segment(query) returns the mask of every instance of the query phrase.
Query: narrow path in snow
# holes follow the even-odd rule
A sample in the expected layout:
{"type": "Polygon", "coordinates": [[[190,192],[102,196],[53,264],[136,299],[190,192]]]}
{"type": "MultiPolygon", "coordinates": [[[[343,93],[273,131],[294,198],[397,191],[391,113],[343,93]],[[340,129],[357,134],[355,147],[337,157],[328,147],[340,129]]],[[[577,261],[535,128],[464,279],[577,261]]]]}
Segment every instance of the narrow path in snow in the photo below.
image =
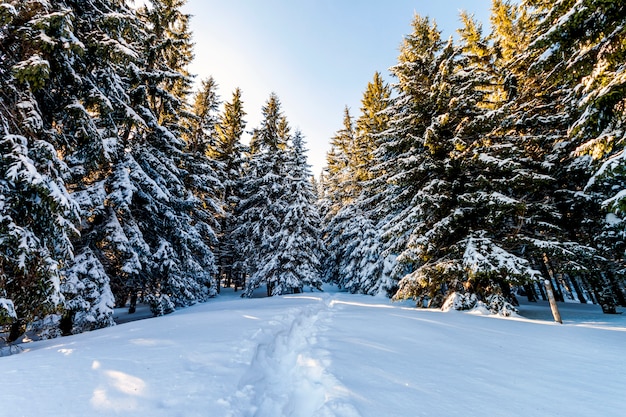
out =
{"type": "Polygon", "coordinates": [[[268,326],[261,329],[254,337],[254,352],[248,371],[240,381],[240,388],[235,397],[227,400],[239,410],[233,410],[234,415],[261,417],[361,417],[358,412],[345,398],[347,390],[327,369],[330,364],[329,352],[318,345],[326,324],[332,320],[331,296],[314,297],[318,303],[299,308],[293,308],[270,321],[268,326]]]}

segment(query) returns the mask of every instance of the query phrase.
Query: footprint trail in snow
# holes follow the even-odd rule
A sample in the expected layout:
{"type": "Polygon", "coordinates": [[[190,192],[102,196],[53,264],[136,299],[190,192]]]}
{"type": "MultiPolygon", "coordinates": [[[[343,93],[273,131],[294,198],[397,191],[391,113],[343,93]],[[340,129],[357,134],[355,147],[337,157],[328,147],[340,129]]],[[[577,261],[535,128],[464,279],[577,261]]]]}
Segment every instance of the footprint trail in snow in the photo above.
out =
{"type": "Polygon", "coordinates": [[[258,417],[360,417],[360,414],[348,400],[349,392],[328,369],[330,362],[329,353],[319,345],[325,325],[332,319],[332,304],[329,296],[315,297],[320,303],[299,308],[293,308],[270,321],[270,325],[263,328],[253,337],[254,351],[248,370],[241,380],[239,392],[227,400],[233,408],[233,417],[243,416],[258,417]]]}

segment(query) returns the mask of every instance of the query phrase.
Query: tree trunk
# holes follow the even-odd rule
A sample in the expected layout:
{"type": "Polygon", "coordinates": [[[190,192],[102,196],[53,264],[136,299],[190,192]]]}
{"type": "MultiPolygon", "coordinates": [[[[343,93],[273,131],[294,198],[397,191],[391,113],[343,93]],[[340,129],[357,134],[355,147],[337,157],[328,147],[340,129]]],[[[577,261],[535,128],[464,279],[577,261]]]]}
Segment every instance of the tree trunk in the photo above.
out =
{"type": "Polygon", "coordinates": [[[528,284],[524,284],[523,288],[526,293],[527,298],[529,302],[537,302],[537,299],[534,288],[534,285],[528,284]]]}
{"type": "Polygon", "coordinates": [[[545,252],[543,255],[543,262],[544,276],[550,280],[553,293],[554,297],[558,301],[564,302],[564,297],[560,289],[559,282],[555,279],[553,270],[550,263],[549,258],[545,252]]]}
{"type": "Polygon", "coordinates": [[[22,323],[22,320],[18,319],[17,319],[11,325],[9,334],[7,340],[8,343],[11,343],[17,340],[24,332],[24,327],[22,323]]]}
{"type": "Polygon", "coordinates": [[[73,324],[73,320],[75,315],[75,311],[66,311],[59,323],[59,328],[61,332],[62,336],[67,336],[72,335],[73,324]]]}
{"type": "Polygon", "coordinates": [[[553,293],[551,281],[547,279],[544,282],[549,301],[553,316],[555,321],[561,324],[562,324],[562,321],[559,310],[553,293]]]}
{"type": "Polygon", "coordinates": [[[584,294],[577,281],[577,277],[569,277],[569,278],[576,293],[580,303],[586,304],[587,302],[586,298],[584,294]]]}
{"type": "Polygon", "coordinates": [[[128,313],[131,314],[135,313],[136,309],[137,299],[138,297],[136,292],[135,292],[131,294],[130,300],[128,313]]]}
{"type": "Polygon", "coordinates": [[[622,289],[618,282],[615,278],[613,272],[609,271],[605,274],[608,280],[611,288],[612,289],[617,301],[617,304],[623,307],[626,307],[626,298],[622,289]]]}

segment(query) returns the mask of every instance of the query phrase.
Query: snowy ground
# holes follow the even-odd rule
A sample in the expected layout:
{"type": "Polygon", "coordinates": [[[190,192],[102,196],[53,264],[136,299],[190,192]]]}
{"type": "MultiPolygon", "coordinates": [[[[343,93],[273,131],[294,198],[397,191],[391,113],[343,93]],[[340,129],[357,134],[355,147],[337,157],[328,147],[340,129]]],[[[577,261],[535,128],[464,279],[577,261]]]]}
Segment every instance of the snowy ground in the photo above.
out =
{"type": "Polygon", "coordinates": [[[160,318],[131,322],[95,332],[24,345],[24,353],[0,358],[2,381],[0,392],[0,415],[21,416],[98,416],[102,415],[169,416],[297,416],[343,417],[372,416],[626,416],[626,402],[623,394],[626,387],[626,315],[603,316],[596,306],[561,304],[565,325],[552,324],[547,305],[522,305],[521,311],[534,319],[501,319],[454,312],[415,310],[407,303],[391,303],[385,299],[336,293],[308,294],[262,299],[241,299],[225,291],[218,299],[160,318]]]}

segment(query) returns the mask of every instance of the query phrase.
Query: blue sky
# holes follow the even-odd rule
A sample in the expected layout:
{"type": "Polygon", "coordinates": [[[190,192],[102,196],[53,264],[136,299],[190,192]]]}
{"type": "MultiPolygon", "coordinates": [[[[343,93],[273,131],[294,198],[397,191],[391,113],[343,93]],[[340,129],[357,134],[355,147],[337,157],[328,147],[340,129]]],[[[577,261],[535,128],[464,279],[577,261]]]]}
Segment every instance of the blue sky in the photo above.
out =
{"type": "Polygon", "coordinates": [[[455,34],[459,25],[459,10],[466,10],[474,14],[487,30],[491,0],[391,0],[385,1],[317,0],[189,0],[183,11],[193,15],[191,22],[195,45],[195,59],[190,70],[200,80],[212,75],[220,86],[219,92],[223,101],[230,100],[234,89],[239,86],[242,90],[249,130],[259,125],[262,107],[272,91],[277,94],[292,128],[301,130],[307,141],[309,160],[314,174],[318,175],[325,164],[325,154],[329,148],[329,140],[342,125],[343,109],[347,104],[354,116],[358,116],[362,94],[375,71],[379,71],[390,81],[388,68],[395,64],[402,37],[411,31],[410,24],[415,13],[435,19],[445,38],[455,34]]]}

